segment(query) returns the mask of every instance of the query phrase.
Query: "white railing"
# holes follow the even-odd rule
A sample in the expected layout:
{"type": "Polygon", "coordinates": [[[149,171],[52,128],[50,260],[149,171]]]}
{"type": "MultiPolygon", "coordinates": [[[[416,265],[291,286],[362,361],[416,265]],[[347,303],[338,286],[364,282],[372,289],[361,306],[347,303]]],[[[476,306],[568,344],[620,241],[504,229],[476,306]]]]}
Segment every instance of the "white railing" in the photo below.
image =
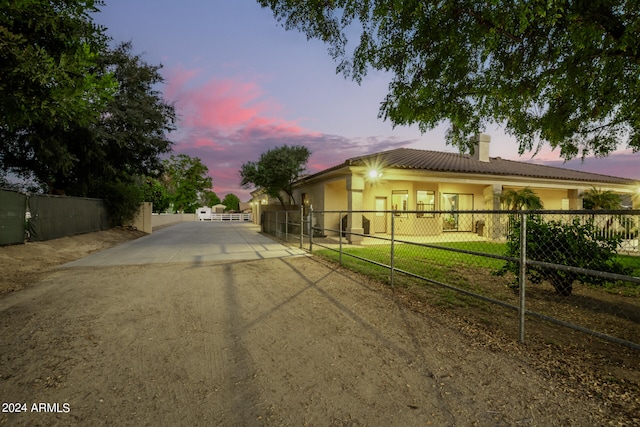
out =
{"type": "Polygon", "coordinates": [[[212,213],[209,218],[201,218],[201,220],[222,221],[252,221],[252,213],[212,213]]]}

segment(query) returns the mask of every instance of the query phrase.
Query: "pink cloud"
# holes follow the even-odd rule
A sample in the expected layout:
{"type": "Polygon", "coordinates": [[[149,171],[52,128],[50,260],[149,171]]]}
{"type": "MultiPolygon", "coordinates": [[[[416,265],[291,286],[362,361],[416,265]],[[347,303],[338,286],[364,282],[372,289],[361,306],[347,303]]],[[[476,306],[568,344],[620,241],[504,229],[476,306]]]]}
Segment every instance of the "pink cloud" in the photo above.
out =
{"type": "Polygon", "coordinates": [[[178,126],[187,131],[182,133],[181,143],[188,143],[186,136],[203,135],[210,134],[212,130],[217,134],[231,135],[235,133],[241,136],[260,134],[303,133],[307,132],[295,122],[272,115],[281,111],[281,107],[275,102],[265,97],[264,91],[254,82],[248,82],[231,79],[220,79],[212,78],[200,84],[196,83],[201,71],[180,68],[168,74],[166,97],[175,102],[178,116],[178,126]]]}
{"type": "Polygon", "coordinates": [[[208,138],[204,138],[200,137],[202,138],[196,138],[194,144],[197,147],[206,147],[213,150],[220,151],[224,149],[223,147],[222,147],[213,140],[208,138]]]}
{"type": "Polygon", "coordinates": [[[169,75],[166,80],[164,94],[166,98],[172,101],[176,99],[179,90],[196,77],[202,70],[197,69],[191,70],[185,70],[182,66],[178,66],[168,73],[169,75]]]}
{"type": "Polygon", "coordinates": [[[243,162],[259,159],[260,154],[271,148],[285,144],[300,144],[318,135],[318,133],[307,131],[294,121],[276,115],[282,111],[281,106],[271,98],[267,97],[261,87],[255,82],[235,79],[223,79],[211,78],[203,80],[201,70],[189,70],[179,67],[168,73],[165,97],[171,102],[175,102],[178,119],[178,130],[170,135],[176,153],[183,153],[198,157],[206,164],[214,181],[214,191],[223,197],[225,193],[233,192],[243,200],[248,199],[248,190],[239,188],[240,177],[239,171],[243,162]]]}
{"type": "Polygon", "coordinates": [[[169,135],[174,144],[174,153],[199,157],[208,168],[214,184],[213,189],[221,199],[228,193],[233,193],[243,201],[249,200],[249,190],[240,187],[241,178],[239,172],[242,164],[248,161],[257,161],[263,152],[282,145],[305,145],[312,153],[308,166],[308,172],[313,173],[344,162],[347,158],[411,144],[415,142],[390,138],[347,138],[306,129],[294,120],[283,117],[281,105],[267,94],[256,82],[233,79],[203,78],[200,70],[188,70],[180,67],[168,73],[165,97],[170,102],[174,102],[178,116],[177,131],[169,135]]]}

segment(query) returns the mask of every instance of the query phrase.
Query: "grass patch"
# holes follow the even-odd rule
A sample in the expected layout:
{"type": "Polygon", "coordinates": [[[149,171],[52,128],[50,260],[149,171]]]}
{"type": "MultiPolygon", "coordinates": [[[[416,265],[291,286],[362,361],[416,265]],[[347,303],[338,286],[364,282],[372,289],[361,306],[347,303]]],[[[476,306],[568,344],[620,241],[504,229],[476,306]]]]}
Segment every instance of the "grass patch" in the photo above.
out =
{"type": "Polygon", "coordinates": [[[618,260],[625,268],[629,268],[631,271],[630,275],[636,277],[640,277],[640,256],[622,255],[618,255],[618,260]]]}
{"type": "MultiPolygon", "coordinates": [[[[470,254],[456,251],[457,250],[481,253],[492,255],[503,255],[506,250],[506,244],[483,242],[461,242],[453,243],[437,244],[438,247],[428,247],[406,244],[396,244],[394,248],[395,263],[393,267],[436,280],[440,280],[446,278],[452,268],[460,266],[473,267],[478,267],[497,270],[503,266],[504,261],[483,256],[470,254]]],[[[391,265],[391,248],[390,244],[343,248],[343,253],[352,255],[389,266],[391,265]]],[[[343,263],[349,268],[353,267],[361,273],[364,268],[359,264],[367,262],[348,256],[343,256],[343,263]]],[[[335,261],[339,261],[339,253],[334,251],[323,249],[313,253],[335,261]]]]}
{"type": "MultiPolygon", "coordinates": [[[[394,267],[431,280],[474,291],[478,290],[472,281],[457,272],[462,268],[467,269],[478,268],[483,274],[496,272],[502,268],[506,261],[465,252],[472,252],[493,255],[505,255],[507,244],[490,242],[447,242],[427,247],[409,244],[394,244],[394,267]]],[[[390,283],[391,244],[381,244],[368,246],[343,248],[342,262],[345,267],[388,284],[390,283]],[[382,265],[376,265],[353,256],[373,261],[382,265]]],[[[619,281],[597,286],[607,292],[627,296],[640,296],[640,284],[619,281]]],[[[640,277],[640,256],[618,255],[618,260],[631,271],[631,276],[640,277]]],[[[313,253],[339,263],[339,252],[323,249],[313,253]]],[[[402,287],[402,281],[395,279],[395,284],[402,287]]]]}
{"type": "MultiPolygon", "coordinates": [[[[469,270],[482,271],[484,275],[488,275],[502,265],[503,261],[474,255],[456,252],[444,249],[432,248],[404,244],[400,244],[394,247],[395,254],[394,267],[396,271],[394,278],[394,286],[405,286],[416,283],[424,285],[424,281],[409,275],[403,275],[402,271],[434,281],[461,288],[474,292],[480,292],[481,288],[470,278],[473,274],[469,274],[469,270]]],[[[390,284],[391,249],[389,245],[376,245],[372,246],[343,248],[342,265],[350,270],[367,275],[386,284],[390,284]],[[372,261],[379,264],[374,264],[366,260],[372,261]]],[[[340,262],[340,254],[336,251],[327,249],[315,250],[314,254],[334,262],[340,262]]],[[[451,305],[468,304],[471,299],[457,297],[460,301],[452,304],[450,300],[451,296],[439,295],[438,299],[451,305]]],[[[465,246],[464,250],[480,252],[480,247],[469,248],[465,246]]],[[[493,249],[497,252],[496,246],[505,246],[496,244],[493,249]]],[[[446,290],[451,293],[456,294],[454,290],[446,290]]],[[[452,247],[457,245],[447,244],[452,247]]]]}
{"type": "MultiPolygon", "coordinates": [[[[389,284],[390,271],[389,268],[377,265],[367,261],[362,260],[346,255],[347,254],[351,254],[365,258],[372,255],[370,254],[360,253],[357,248],[352,249],[350,248],[347,250],[343,250],[342,260],[342,264],[344,267],[356,272],[366,275],[381,282],[389,284]]],[[[336,263],[340,263],[340,256],[339,252],[327,249],[315,250],[313,254],[336,263]]],[[[371,258],[366,258],[374,261],[384,263],[384,261],[371,258]]]]}

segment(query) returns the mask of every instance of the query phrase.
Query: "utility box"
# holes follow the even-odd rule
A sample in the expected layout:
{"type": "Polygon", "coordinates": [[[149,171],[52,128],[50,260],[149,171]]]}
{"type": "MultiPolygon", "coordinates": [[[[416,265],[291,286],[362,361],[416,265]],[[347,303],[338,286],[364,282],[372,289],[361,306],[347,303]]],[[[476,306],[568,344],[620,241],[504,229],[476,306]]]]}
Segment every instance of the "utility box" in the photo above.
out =
{"type": "Polygon", "coordinates": [[[484,236],[484,232],[485,222],[484,220],[480,220],[476,221],[476,231],[479,236],[484,236]]]}

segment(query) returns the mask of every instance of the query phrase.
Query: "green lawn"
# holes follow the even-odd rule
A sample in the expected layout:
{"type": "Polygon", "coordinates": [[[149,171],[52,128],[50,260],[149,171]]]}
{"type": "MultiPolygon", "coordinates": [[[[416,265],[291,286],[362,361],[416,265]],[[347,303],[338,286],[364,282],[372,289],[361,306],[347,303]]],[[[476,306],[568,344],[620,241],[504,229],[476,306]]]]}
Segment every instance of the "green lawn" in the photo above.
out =
{"type": "Polygon", "coordinates": [[[635,277],[640,277],[640,256],[623,255],[619,255],[618,258],[621,263],[626,267],[630,268],[632,271],[631,275],[635,277]]]}
{"type": "MultiPolygon", "coordinates": [[[[493,271],[501,268],[505,261],[481,256],[428,247],[424,247],[406,244],[397,244],[394,249],[395,253],[395,268],[403,270],[438,281],[446,281],[452,270],[459,266],[483,268],[493,271]]],[[[355,248],[351,247],[342,250],[346,253],[385,265],[390,266],[390,245],[375,245],[355,248]]],[[[389,269],[384,267],[375,265],[359,259],[343,255],[342,259],[344,266],[356,271],[367,274],[384,281],[389,278],[389,269]]],[[[501,255],[505,252],[505,244],[481,242],[439,244],[439,247],[457,249],[474,252],[501,255]]],[[[324,249],[313,251],[318,255],[335,261],[339,261],[339,252],[324,249]]]]}
{"type": "MultiPolygon", "coordinates": [[[[467,287],[474,287],[467,280],[462,283],[452,283],[452,273],[458,267],[483,269],[490,272],[495,272],[503,266],[505,261],[498,259],[430,247],[424,247],[406,244],[396,244],[395,249],[395,268],[407,271],[434,280],[467,287]]],[[[439,247],[496,255],[503,255],[506,251],[506,245],[502,243],[479,242],[438,243],[439,247]]],[[[390,266],[390,245],[376,245],[374,246],[344,248],[344,252],[353,255],[385,265],[390,266]]],[[[384,267],[375,265],[359,259],[343,255],[342,260],[344,266],[358,272],[366,274],[387,283],[389,276],[389,269],[384,267]]],[[[640,277],[640,256],[619,255],[618,259],[622,264],[631,269],[633,277],[640,277]]],[[[622,292],[628,295],[640,295],[640,286],[628,282],[624,284],[613,284],[606,287],[608,291],[622,292]]],[[[339,254],[334,251],[323,249],[313,252],[318,255],[338,262],[339,254]]]]}

